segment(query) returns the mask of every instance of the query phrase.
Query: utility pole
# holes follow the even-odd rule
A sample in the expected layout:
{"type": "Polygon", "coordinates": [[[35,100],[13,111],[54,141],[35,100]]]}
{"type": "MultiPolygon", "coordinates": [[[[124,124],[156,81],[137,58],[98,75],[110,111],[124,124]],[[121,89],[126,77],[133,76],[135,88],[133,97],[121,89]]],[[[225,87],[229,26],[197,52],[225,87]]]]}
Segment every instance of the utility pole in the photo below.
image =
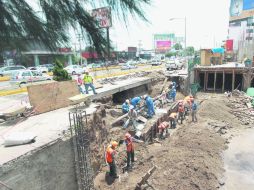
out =
{"type": "Polygon", "coordinates": [[[80,65],[82,65],[82,50],[81,46],[82,36],[79,32],[77,35],[77,37],[79,44],[80,58],[80,65]]]}
{"type": "Polygon", "coordinates": [[[111,56],[110,55],[110,42],[109,31],[109,27],[106,28],[107,32],[107,49],[108,57],[108,61],[109,61],[111,56]]]}

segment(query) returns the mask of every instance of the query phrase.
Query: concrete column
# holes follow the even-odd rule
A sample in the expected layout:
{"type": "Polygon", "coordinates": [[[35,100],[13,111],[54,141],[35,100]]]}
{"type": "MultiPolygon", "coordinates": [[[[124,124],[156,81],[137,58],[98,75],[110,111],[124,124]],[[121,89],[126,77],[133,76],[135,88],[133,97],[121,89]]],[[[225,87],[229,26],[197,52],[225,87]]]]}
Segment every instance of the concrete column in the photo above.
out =
{"type": "Polygon", "coordinates": [[[216,84],[217,76],[217,72],[215,72],[214,75],[214,91],[216,91],[216,84]]]}
{"type": "Polygon", "coordinates": [[[233,69],[232,76],[232,92],[234,90],[235,86],[235,71],[233,69]]]}
{"type": "Polygon", "coordinates": [[[204,92],[206,89],[206,84],[207,72],[205,72],[204,75],[204,90],[203,88],[204,92]]]}
{"type": "Polygon", "coordinates": [[[68,55],[68,65],[72,65],[73,64],[72,61],[72,55],[68,55]]]}
{"type": "Polygon", "coordinates": [[[225,72],[223,70],[223,81],[222,88],[222,92],[224,92],[225,88],[225,72]]]}
{"type": "Polygon", "coordinates": [[[38,55],[34,55],[34,62],[35,66],[39,66],[40,64],[39,60],[39,56],[38,55]]]}

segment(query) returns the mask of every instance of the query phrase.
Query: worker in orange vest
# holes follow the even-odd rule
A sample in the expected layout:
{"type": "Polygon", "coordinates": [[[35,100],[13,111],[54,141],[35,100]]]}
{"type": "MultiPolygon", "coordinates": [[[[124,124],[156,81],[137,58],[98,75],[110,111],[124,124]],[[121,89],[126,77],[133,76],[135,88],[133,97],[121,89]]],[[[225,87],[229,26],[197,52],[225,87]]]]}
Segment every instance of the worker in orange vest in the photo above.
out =
{"type": "Polygon", "coordinates": [[[115,156],[117,152],[116,153],[116,148],[118,145],[119,144],[115,141],[112,141],[108,147],[107,146],[106,155],[106,160],[109,166],[109,171],[110,169],[109,175],[114,178],[118,178],[119,176],[118,177],[116,167],[115,160],[115,156]]]}
{"type": "Polygon", "coordinates": [[[134,157],[135,153],[134,155],[134,143],[132,142],[136,142],[140,143],[144,141],[140,140],[139,140],[133,137],[132,137],[130,133],[126,133],[125,136],[125,138],[124,143],[126,144],[127,152],[127,169],[130,169],[131,165],[131,163],[133,164],[135,162],[134,157]]]}
{"type": "Polygon", "coordinates": [[[165,121],[163,122],[158,126],[159,132],[159,138],[161,138],[162,140],[164,132],[166,129],[166,135],[168,133],[169,123],[165,121]]]}
{"type": "Polygon", "coordinates": [[[176,120],[181,120],[181,125],[183,122],[184,118],[185,110],[184,106],[183,101],[180,101],[178,105],[178,119],[176,120]]]}
{"type": "Polygon", "coordinates": [[[177,114],[176,112],[172,112],[169,117],[171,125],[171,128],[174,128],[172,129],[176,128],[177,114]]]}

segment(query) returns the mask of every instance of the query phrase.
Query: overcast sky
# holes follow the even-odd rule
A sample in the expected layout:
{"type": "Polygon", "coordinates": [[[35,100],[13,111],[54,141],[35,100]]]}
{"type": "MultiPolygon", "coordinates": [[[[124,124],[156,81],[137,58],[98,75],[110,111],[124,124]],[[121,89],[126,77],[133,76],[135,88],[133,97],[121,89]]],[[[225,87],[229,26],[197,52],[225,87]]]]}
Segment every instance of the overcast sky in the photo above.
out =
{"type": "MultiPolygon", "coordinates": [[[[128,46],[137,46],[140,40],[142,44],[142,48],[147,49],[153,48],[153,34],[158,33],[170,33],[174,32],[178,36],[184,36],[184,20],[180,20],[168,21],[172,18],[184,18],[186,15],[187,21],[187,46],[193,46],[197,49],[201,48],[211,48],[215,46],[219,46],[221,42],[227,38],[228,25],[229,19],[229,10],[230,0],[152,0],[153,2],[151,6],[145,9],[147,17],[150,23],[145,23],[139,20],[135,20],[130,17],[127,29],[124,25],[115,19],[113,19],[113,26],[110,30],[110,37],[113,42],[113,46],[120,50],[126,50],[128,46]]],[[[26,0],[36,9],[38,9],[34,0],[26,0]]],[[[75,34],[73,33],[73,43],[75,43],[75,34]]]]}
{"type": "Polygon", "coordinates": [[[229,10],[230,0],[153,0],[152,8],[146,9],[148,19],[150,20],[150,24],[146,24],[142,22],[136,22],[131,20],[128,26],[128,30],[121,24],[115,21],[114,26],[111,30],[111,39],[114,40],[117,45],[118,49],[123,50],[128,46],[138,46],[139,41],[141,39],[144,49],[151,49],[153,46],[153,33],[165,33],[174,32],[179,36],[184,36],[184,20],[179,20],[169,21],[170,18],[177,17],[187,17],[187,46],[193,46],[199,49],[200,47],[205,48],[213,47],[215,45],[219,46],[221,41],[226,39],[227,35],[229,18],[229,10]]]}

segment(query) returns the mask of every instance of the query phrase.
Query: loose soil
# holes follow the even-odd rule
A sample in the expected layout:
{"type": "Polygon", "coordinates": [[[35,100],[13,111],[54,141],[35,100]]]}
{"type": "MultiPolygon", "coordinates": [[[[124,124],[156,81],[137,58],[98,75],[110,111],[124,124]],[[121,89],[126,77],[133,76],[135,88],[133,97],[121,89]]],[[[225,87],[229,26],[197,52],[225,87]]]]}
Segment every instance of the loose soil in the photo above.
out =
{"type": "MultiPolygon", "coordinates": [[[[231,131],[236,131],[244,128],[239,122],[236,117],[229,112],[231,108],[227,107],[228,100],[224,95],[206,94],[197,94],[199,104],[198,121],[196,124],[186,120],[183,125],[178,125],[177,129],[167,138],[159,143],[149,144],[151,145],[139,144],[136,145],[136,156],[137,160],[134,165],[133,170],[128,173],[123,174],[119,166],[118,171],[120,178],[114,181],[108,181],[106,176],[107,166],[103,167],[95,179],[95,188],[103,190],[111,189],[120,190],[133,190],[142,177],[154,164],[158,167],[149,179],[147,184],[143,185],[141,189],[176,190],[196,190],[200,189],[213,190],[217,189],[224,185],[223,178],[223,167],[222,152],[227,148],[227,144],[232,135],[231,131]]],[[[118,162],[122,162],[125,147],[120,145],[119,150],[122,153],[119,155],[118,162]]]]}

